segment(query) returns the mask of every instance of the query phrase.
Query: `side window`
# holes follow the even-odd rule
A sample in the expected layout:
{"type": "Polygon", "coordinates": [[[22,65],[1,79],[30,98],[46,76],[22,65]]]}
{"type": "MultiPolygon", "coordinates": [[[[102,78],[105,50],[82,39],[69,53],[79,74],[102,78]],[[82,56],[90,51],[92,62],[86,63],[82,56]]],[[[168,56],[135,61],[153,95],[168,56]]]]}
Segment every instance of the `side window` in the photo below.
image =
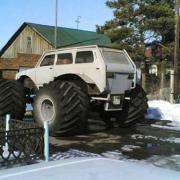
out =
{"type": "Polygon", "coordinates": [[[80,51],[82,52],[77,52],[76,57],[75,63],[90,63],[94,61],[93,52],[91,51],[80,51]]]}
{"type": "Polygon", "coordinates": [[[57,61],[57,63],[55,64],[59,65],[68,64],[72,64],[73,60],[72,54],[70,53],[65,53],[63,54],[58,54],[57,61]]]}
{"type": "Polygon", "coordinates": [[[54,64],[55,55],[49,55],[45,56],[42,62],[41,62],[40,66],[49,66],[54,64]]]}

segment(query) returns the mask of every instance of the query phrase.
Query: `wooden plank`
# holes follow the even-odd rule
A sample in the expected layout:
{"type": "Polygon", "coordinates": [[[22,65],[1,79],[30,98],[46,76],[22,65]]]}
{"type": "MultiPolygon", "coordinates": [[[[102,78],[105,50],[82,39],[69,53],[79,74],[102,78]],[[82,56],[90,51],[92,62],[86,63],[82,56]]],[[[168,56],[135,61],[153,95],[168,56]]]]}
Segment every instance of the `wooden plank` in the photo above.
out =
{"type": "Polygon", "coordinates": [[[23,53],[27,54],[31,52],[28,51],[28,44],[27,46],[28,41],[27,39],[29,36],[32,40],[31,43],[31,47],[32,49],[31,54],[41,54],[45,51],[44,50],[52,49],[52,46],[46,41],[36,32],[32,29],[30,27],[26,26],[24,29],[10,46],[4,53],[2,56],[2,58],[13,58],[17,57],[17,53],[23,53]]]}

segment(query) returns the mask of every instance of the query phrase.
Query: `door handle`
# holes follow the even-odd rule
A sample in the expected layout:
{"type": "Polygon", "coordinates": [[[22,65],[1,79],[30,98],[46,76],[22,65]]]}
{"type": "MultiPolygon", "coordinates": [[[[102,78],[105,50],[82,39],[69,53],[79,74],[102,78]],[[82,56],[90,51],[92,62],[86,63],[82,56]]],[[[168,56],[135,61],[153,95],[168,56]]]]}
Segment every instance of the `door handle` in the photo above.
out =
{"type": "Polygon", "coordinates": [[[53,69],[53,67],[48,68],[51,69],[53,69]]]}

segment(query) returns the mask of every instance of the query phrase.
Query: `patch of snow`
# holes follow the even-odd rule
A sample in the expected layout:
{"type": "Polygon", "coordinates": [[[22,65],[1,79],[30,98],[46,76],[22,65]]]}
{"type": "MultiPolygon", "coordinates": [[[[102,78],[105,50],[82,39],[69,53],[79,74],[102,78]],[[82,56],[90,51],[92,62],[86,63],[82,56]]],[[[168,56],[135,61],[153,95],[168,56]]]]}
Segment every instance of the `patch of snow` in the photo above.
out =
{"type": "Polygon", "coordinates": [[[149,134],[149,136],[145,136],[141,134],[133,134],[132,136],[131,134],[131,139],[151,139],[158,140],[158,138],[154,136],[150,136],[149,134]]]}
{"type": "MultiPolygon", "coordinates": [[[[167,156],[169,155],[159,156],[152,156],[146,160],[142,160],[132,159],[128,156],[123,154],[126,152],[132,153],[134,149],[135,150],[137,149],[143,148],[143,145],[135,145],[131,144],[127,145],[122,146],[120,150],[106,151],[103,152],[99,154],[92,153],[74,149],[71,149],[65,152],[59,152],[55,154],[51,155],[50,160],[52,161],[70,159],[74,159],[87,157],[91,158],[98,157],[102,158],[103,157],[110,159],[119,160],[126,161],[124,162],[130,161],[134,161],[143,162],[148,164],[152,164],[156,166],[165,168],[172,169],[180,171],[180,155],[175,155],[167,156]]],[[[128,136],[130,137],[130,138],[138,141],[140,138],[140,140],[147,139],[147,143],[150,140],[157,141],[162,141],[163,144],[163,142],[180,144],[180,137],[171,137],[173,136],[166,137],[158,137],[151,135],[147,135],[137,134],[139,133],[128,136]]],[[[154,146],[155,145],[150,143],[146,145],[150,147],[150,148],[154,146]]]]}
{"type": "Polygon", "coordinates": [[[110,151],[103,152],[102,154],[98,154],[82,151],[74,149],[71,149],[65,152],[59,152],[51,155],[50,160],[52,161],[66,159],[78,158],[87,157],[91,158],[98,157],[104,157],[112,159],[117,159],[119,160],[127,158],[118,150],[110,151]]]}
{"type": "MultiPolygon", "coordinates": [[[[152,165],[164,168],[171,169],[175,170],[180,171],[180,155],[163,156],[155,155],[145,160],[129,159],[128,156],[123,155],[123,150],[130,152],[134,149],[141,148],[140,146],[129,145],[125,145],[121,150],[107,151],[100,154],[101,155],[88,152],[78,150],[74,149],[70,149],[69,151],[65,152],[59,152],[55,154],[52,155],[50,159],[52,161],[62,160],[75,159],[87,157],[90,158],[96,158],[96,157],[100,158],[104,157],[109,159],[120,160],[124,162],[134,162],[147,164],[152,164],[152,165]]],[[[173,139],[169,138],[171,139],[166,139],[169,141],[173,141],[173,139]]],[[[179,142],[180,140],[180,139],[178,140],[179,142]]]]}
{"type": "Polygon", "coordinates": [[[152,126],[155,127],[163,128],[165,129],[176,130],[180,131],[180,104],[172,104],[166,101],[160,100],[153,100],[148,102],[149,107],[147,111],[146,118],[146,119],[153,120],[166,120],[173,121],[169,123],[165,126],[162,126],[153,124],[152,126]]]}
{"type": "Polygon", "coordinates": [[[63,160],[54,162],[44,163],[37,164],[19,168],[12,169],[11,171],[5,170],[1,171],[0,179],[5,179],[12,180],[16,179],[31,180],[47,179],[60,180],[58,179],[64,180],[68,180],[72,179],[77,180],[111,180],[109,179],[118,180],[127,180],[131,179],[136,180],[179,180],[180,172],[159,168],[141,161],[134,162],[130,162],[121,160],[121,161],[103,158],[81,158],[83,159],[71,160],[63,160]]]}
{"type": "Polygon", "coordinates": [[[131,152],[135,149],[140,149],[141,147],[140,146],[130,145],[125,145],[120,149],[123,151],[127,152],[131,152]]]}
{"type": "Polygon", "coordinates": [[[102,156],[97,154],[83,151],[80,151],[75,149],[71,149],[65,152],[59,152],[51,155],[50,160],[52,161],[57,160],[68,159],[73,158],[88,157],[102,157],[102,156]]]}
{"type": "Polygon", "coordinates": [[[170,169],[177,170],[179,171],[180,169],[180,155],[163,156],[162,156],[155,155],[146,160],[146,162],[151,163],[156,166],[170,169]]]}
{"type": "Polygon", "coordinates": [[[136,139],[134,140],[143,139],[149,139],[154,140],[158,141],[156,140],[166,142],[179,144],[180,142],[180,138],[175,137],[167,138],[159,138],[155,136],[149,136],[151,135],[147,136],[146,136],[138,134],[133,134],[132,136],[131,134],[131,139],[136,139]]]}
{"type": "Polygon", "coordinates": [[[148,139],[159,140],[159,138],[155,136],[147,135],[149,136],[145,135],[147,136],[142,135],[140,136],[135,137],[138,139],[148,139]]]}
{"type": "Polygon", "coordinates": [[[131,134],[131,139],[143,139],[145,137],[141,134],[133,134],[132,136],[131,134]]]}
{"type": "Polygon", "coordinates": [[[166,125],[173,127],[179,127],[180,129],[180,121],[173,121],[169,123],[166,125]]]}
{"type": "Polygon", "coordinates": [[[171,137],[173,138],[164,139],[160,138],[160,140],[166,142],[179,144],[180,142],[180,138],[171,137]]]}
{"type": "Polygon", "coordinates": [[[102,156],[107,158],[120,160],[125,159],[125,156],[118,150],[114,150],[116,151],[109,151],[102,153],[102,156]]]}
{"type": "Polygon", "coordinates": [[[158,128],[171,130],[180,131],[180,125],[177,125],[177,127],[171,126],[166,126],[162,125],[164,126],[161,125],[153,124],[150,126],[158,128]]]}
{"type": "Polygon", "coordinates": [[[179,121],[179,125],[180,123],[180,104],[172,104],[166,101],[160,100],[152,100],[154,101],[149,101],[148,104],[149,106],[148,111],[146,117],[148,119],[162,120],[179,121]]]}
{"type": "MultiPolygon", "coordinates": [[[[8,158],[8,157],[11,159],[13,159],[13,155],[17,157],[19,156],[20,152],[18,151],[12,151],[14,152],[9,151],[9,149],[7,145],[3,146],[2,149],[3,153],[2,154],[4,158],[8,158]],[[9,156],[10,156],[11,157],[9,157],[9,156]]],[[[22,152],[21,157],[23,154],[22,152]]]]}

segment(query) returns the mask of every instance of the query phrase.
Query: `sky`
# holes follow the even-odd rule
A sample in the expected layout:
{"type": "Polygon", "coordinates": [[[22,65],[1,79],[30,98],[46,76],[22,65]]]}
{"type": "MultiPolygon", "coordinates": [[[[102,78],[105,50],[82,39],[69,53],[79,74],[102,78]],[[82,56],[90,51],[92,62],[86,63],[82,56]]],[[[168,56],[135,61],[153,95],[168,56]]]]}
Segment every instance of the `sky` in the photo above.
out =
{"type": "MultiPolygon", "coordinates": [[[[29,22],[41,24],[51,25],[55,25],[55,0],[0,0],[0,49],[5,45],[10,38],[17,30],[21,26],[23,22],[29,22]]],[[[112,10],[108,8],[105,4],[106,0],[58,0],[58,26],[73,28],[77,28],[76,20],[78,16],[81,16],[80,20],[79,29],[94,31],[96,30],[95,25],[102,25],[108,20],[112,19],[113,15],[112,10]]]]}
{"type": "MultiPolygon", "coordinates": [[[[29,22],[48,25],[54,25],[55,21],[55,0],[0,0],[0,49],[5,45],[10,38],[17,30],[21,26],[23,22],[29,22]]],[[[96,30],[95,25],[102,25],[108,20],[112,19],[113,15],[112,10],[108,8],[105,4],[106,0],[58,0],[58,26],[66,27],[71,28],[76,28],[77,24],[75,22],[78,16],[81,16],[80,20],[79,29],[94,31],[96,30]]]]}

